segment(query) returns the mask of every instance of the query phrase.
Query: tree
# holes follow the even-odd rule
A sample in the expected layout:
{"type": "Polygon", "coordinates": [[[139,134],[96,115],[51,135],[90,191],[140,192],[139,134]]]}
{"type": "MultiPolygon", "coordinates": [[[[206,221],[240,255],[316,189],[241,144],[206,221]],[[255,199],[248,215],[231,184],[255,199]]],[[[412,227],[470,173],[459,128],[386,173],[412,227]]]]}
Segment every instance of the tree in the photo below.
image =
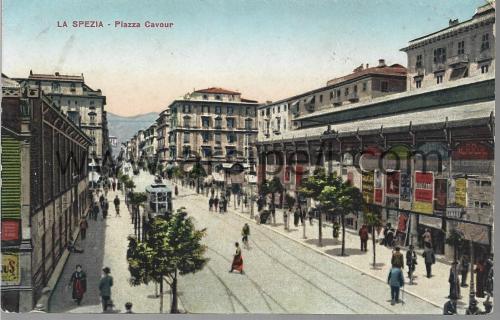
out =
{"type": "Polygon", "coordinates": [[[361,192],[358,188],[351,186],[348,182],[343,182],[341,178],[334,175],[328,177],[326,185],[320,193],[319,200],[324,207],[329,211],[340,215],[341,219],[342,233],[342,242],[341,255],[345,256],[345,214],[352,213],[362,210],[363,200],[361,192]]]}
{"type": "Polygon", "coordinates": [[[166,281],[170,287],[172,295],[171,309],[170,313],[178,313],[178,301],[177,290],[178,276],[196,272],[202,269],[208,261],[204,256],[207,248],[200,243],[206,233],[205,229],[196,231],[192,218],[188,218],[184,206],[175,212],[169,219],[159,216],[153,219],[148,234],[147,241],[139,243],[131,252],[129,261],[129,269],[131,276],[130,283],[135,286],[152,282],[160,283],[160,313],[163,313],[163,282],[166,281]]]}
{"type": "Polygon", "coordinates": [[[381,226],[382,223],[378,213],[369,212],[365,214],[364,219],[365,222],[367,226],[371,228],[372,243],[373,249],[372,247],[373,255],[373,266],[375,269],[376,263],[376,246],[375,229],[381,226]]]}
{"type": "Polygon", "coordinates": [[[271,202],[274,207],[275,201],[275,194],[283,192],[284,188],[279,178],[275,176],[268,182],[268,189],[270,194],[271,192],[271,202]]]}
{"type": "MultiPolygon", "coordinates": [[[[302,180],[301,185],[299,189],[299,193],[303,195],[316,201],[318,201],[321,194],[328,182],[326,173],[324,168],[316,168],[313,173],[313,175],[311,175],[302,180]]],[[[322,214],[320,211],[319,217],[319,221],[318,225],[319,227],[319,246],[322,246],[322,214]]],[[[333,178],[334,174],[330,176],[333,178]]]]}
{"type": "Polygon", "coordinates": [[[195,180],[196,182],[196,192],[199,193],[199,190],[200,178],[206,177],[207,175],[205,170],[199,161],[195,163],[192,169],[189,173],[189,177],[195,180]]]}

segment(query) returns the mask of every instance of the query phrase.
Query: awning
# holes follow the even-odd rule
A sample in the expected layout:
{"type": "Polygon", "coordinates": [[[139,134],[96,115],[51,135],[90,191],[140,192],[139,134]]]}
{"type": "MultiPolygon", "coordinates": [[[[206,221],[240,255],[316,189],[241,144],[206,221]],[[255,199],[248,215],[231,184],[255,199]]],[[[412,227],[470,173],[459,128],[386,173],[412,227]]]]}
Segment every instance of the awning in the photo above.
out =
{"type": "Polygon", "coordinates": [[[233,164],[231,163],[223,163],[222,166],[223,168],[228,169],[232,168],[233,164]]]}
{"type": "Polygon", "coordinates": [[[459,66],[461,67],[454,68],[451,73],[450,78],[450,80],[454,80],[462,78],[464,78],[465,75],[468,69],[467,66],[459,66]]]}
{"type": "Polygon", "coordinates": [[[299,109],[299,100],[297,100],[290,105],[290,109],[291,113],[295,113],[294,114],[298,113],[299,109]]]}

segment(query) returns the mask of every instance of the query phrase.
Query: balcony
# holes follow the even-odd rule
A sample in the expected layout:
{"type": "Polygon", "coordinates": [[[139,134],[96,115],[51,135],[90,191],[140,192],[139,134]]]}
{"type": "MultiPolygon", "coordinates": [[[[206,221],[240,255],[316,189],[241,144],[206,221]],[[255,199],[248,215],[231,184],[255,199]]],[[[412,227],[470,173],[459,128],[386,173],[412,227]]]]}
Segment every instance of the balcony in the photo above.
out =
{"type": "Polygon", "coordinates": [[[355,102],[359,101],[359,97],[357,92],[354,91],[354,92],[349,93],[348,96],[348,100],[351,102],[355,102]]]}
{"type": "Polygon", "coordinates": [[[438,72],[442,72],[446,70],[446,66],[445,62],[441,61],[437,61],[439,62],[433,63],[432,67],[432,71],[435,73],[438,72]]]}
{"type": "Polygon", "coordinates": [[[460,54],[455,56],[454,56],[447,59],[447,65],[452,66],[460,65],[469,63],[469,55],[467,54],[460,54]]]}
{"type": "Polygon", "coordinates": [[[490,50],[484,50],[486,51],[482,51],[476,58],[476,62],[483,62],[488,61],[493,59],[493,57],[490,50]]]}

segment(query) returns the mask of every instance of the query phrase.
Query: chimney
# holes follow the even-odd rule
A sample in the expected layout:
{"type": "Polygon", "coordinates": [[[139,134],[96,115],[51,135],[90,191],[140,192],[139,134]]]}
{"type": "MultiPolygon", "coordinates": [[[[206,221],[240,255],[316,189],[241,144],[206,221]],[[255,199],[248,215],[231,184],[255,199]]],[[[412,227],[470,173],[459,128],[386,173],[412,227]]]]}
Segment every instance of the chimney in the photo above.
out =
{"type": "Polygon", "coordinates": [[[385,59],[379,59],[379,63],[378,66],[379,68],[384,67],[386,66],[385,61],[385,59]]]}
{"type": "Polygon", "coordinates": [[[449,19],[449,26],[453,26],[459,23],[459,20],[457,19],[449,19]]]}
{"type": "Polygon", "coordinates": [[[367,62],[366,67],[367,70],[369,68],[369,64],[367,62]]]}
{"type": "Polygon", "coordinates": [[[31,69],[30,70],[30,75],[33,75],[33,73],[31,69]]]}

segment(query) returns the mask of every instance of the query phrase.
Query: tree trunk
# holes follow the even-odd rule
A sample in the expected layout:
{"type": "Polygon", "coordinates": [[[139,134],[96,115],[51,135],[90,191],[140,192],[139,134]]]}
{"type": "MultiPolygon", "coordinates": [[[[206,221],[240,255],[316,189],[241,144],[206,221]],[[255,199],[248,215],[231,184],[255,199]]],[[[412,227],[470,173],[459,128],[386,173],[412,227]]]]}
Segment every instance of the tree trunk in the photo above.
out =
{"type": "Polygon", "coordinates": [[[373,258],[373,266],[375,269],[376,263],[376,250],[375,233],[375,226],[372,226],[372,236],[373,258]]]}
{"type": "Polygon", "coordinates": [[[163,298],[163,277],[161,277],[160,286],[160,312],[158,313],[163,313],[163,301],[164,303],[163,298]]]}
{"type": "Polygon", "coordinates": [[[178,309],[177,284],[177,269],[174,274],[174,275],[171,286],[172,297],[171,312],[169,313],[175,314],[179,313],[178,309]]]}
{"type": "Polygon", "coordinates": [[[341,213],[341,217],[342,231],[342,241],[341,252],[341,256],[344,256],[345,254],[345,214],[343,213],[341,213]]]}
{"type": "Polygon", "coordinates": [[[318,243],[320,247],[323,245],[322,242],[322,212],[323,211],[319,210],[318,225],[319,231],[318,235],[319,235],[318,243]]]}

